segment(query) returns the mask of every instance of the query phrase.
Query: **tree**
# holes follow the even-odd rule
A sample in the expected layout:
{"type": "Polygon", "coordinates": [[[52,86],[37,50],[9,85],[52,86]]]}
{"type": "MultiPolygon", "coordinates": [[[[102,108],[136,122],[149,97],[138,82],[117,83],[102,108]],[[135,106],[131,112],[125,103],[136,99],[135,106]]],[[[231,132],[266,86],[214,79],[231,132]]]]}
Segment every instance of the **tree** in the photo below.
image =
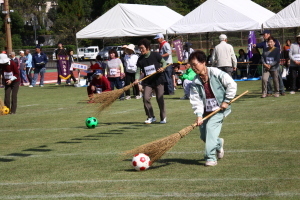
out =
{"type": "Polygon", "coordinates": [[[91,19],[90,14],[92,10],[91,11],[92,0],[79,0],[75,1],[71,0],[58,0],[58,6],[56,11],[57,13],[55,21],[53,28],[54,31],[56,36],[56,40],[62,42],[66,44],[75,44],[76,33],[80,30],[85,26],[91,22],[91,19]]]}
{"type": "Polygon", "coordinates": [[[12,34],[18,34],[20,35],[24,33],[24,23],[23,19],[19,13],[17,12],[19,11],[15,11],[11,13],[10,12],[11,24],[11,30],[12,34]]]}
{"type": "Polygon", "coordinates": [[[283,8],[282,5],[282,0],[253,0],[254,2],[271,11],[275,13],[279,12],[283,8]]]}

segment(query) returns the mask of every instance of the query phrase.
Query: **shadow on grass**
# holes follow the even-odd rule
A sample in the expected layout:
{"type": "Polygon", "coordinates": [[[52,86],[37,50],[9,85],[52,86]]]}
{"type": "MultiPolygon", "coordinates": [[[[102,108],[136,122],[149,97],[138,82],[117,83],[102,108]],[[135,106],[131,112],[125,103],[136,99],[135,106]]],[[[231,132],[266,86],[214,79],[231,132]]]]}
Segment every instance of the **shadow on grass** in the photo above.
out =
{"type": "Polygon", "coordinates": [[[161,163],[165,164],[164,163],[168,164],[173,163],[177,163],[189,165],[203,165],[205,164],[199,161],[206,161],[203,159],[199,160],[189,159],[179,159],[173,158],[171,159],[162,159],[157,161],[157,163],[161,163]]]}
{"type": "Polygon", "coordinates": [[[58,141],[60,142],[56,142],[56,144],[74,144],[81,143],[83,142],[78,142],[64,141],[58,141]]]}
{"type": "MultiPolygon", "coordinates": [[[[83,137],[89,137],[87,138],[92,137],[90,138],[95,137],[109,137],[111,136],[107,136],[97,135],[90,135],[86,136],[83,137]]],[[[100,134],[102,133],[97,133],[100,134]]]]}
{"type": "Polygon", "coordinates": [[[109,123],[101,123],[101,125],[112,125],[121,124],[130,125],[131,124],[135,125],[139,125],[139,126],[144,123],[140,122],[111,122],[109,123]]]}
{"type": "Polygon", "coordinates": [[[100,140],[96,138],[75,138],[70,140],[80,140],[78,141],[85,140],[100,140]]]}
{"type": "Polygon", "coordinates": [[[15,160],[13,159],[0,158],[0,162],[11,162],[15,160]]]}
{"type": "Polygon", "coordinates": [[[17,153],[10,153],[12,154],[8,154],[7,156],[11,156],[20,157],[27,157],[33,155],[31,154],[17,153]]]}
{"type": "Polygon", "coordinates": [[[22,151],[27,151],[40,152],[48,152],[53,150],[49,149],[44,149],[34,148],[30,148],[22,151]]]}
{"type": "MultiPolygon", "coordinates": [[[[147,171],[149,170],[156,169],[163,167],[165,167],[171,165],[173,163],[178,163],[188,165],[203,165],[204,167],[204,159],[199,160],[183,159],[178,159],[174,158],[176,159],[161,159],[155,162],[147,171]]],[[[132,172],[136,172],[136,170],[134,169],[126,169],[122,171],[132,172]]],[[[125,159],[121,161],[131,162],[131,159],[125,159]]]]}
{"type": "MultiPolygon", "coordinates": [[[[105,134],[109,135],[114,134],[124,134],[121,132],[116,132],[112,133],[108,132],[110,133],[96,133],[99,134],[105,134]]],[[[105,136],[104,135],[104,137],[105,137],[105,136]]],[[[107,135],[107,137],[108,137],[108,136],[107,135]]]]}

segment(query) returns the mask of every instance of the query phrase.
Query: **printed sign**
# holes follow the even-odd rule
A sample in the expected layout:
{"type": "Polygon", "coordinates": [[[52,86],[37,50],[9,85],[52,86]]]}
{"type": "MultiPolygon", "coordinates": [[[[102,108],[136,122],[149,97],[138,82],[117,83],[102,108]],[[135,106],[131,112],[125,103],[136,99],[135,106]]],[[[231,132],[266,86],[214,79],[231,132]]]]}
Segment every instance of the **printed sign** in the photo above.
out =
{"type": "Polygon", "coordinates": [[[74,69],[87,70],[88,69],[88,65],[86,65],[78,63],[73,63],[73,67],[74,69]]]}
{"type": "Polygon", "coordinates": [[[173,41],[174,49],[175,47],[177,57],[179,62],[182,62],[183,60],[183,45],[181,40],[179,39],[173,41]]]}

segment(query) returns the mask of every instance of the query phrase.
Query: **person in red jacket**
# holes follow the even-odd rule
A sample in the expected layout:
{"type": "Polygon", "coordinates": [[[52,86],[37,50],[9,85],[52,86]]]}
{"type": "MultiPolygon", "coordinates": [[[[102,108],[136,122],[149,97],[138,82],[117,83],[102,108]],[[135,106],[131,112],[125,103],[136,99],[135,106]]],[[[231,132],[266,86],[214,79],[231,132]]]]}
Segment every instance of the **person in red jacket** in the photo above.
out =
{"type": "Polygon", "coordinates": [[[4,77],[5,93],[4,102],[5,106],[9,108],[10,110],[10,114],[14,114],[16,113],[17,105],[17,96],[19,88],[20,82],[20,76],[18,67],[15,62],[10,59],[9,59],[7,55],[1,52],[0,57],[0,67],[2,70],[2,76],[4,77]]]}
{"type": "Polygon", "coordinates": [[[90,99],[91,100],[87,103],[94,103],[94,101],[92,100],[94,93],[99,93],[97,94],[104,92],[111,91],[110,83],[106,77],[102,74],[102,70],[96,70],[96,71],[92,80],[87,88],[87,92],[90,99]]]}

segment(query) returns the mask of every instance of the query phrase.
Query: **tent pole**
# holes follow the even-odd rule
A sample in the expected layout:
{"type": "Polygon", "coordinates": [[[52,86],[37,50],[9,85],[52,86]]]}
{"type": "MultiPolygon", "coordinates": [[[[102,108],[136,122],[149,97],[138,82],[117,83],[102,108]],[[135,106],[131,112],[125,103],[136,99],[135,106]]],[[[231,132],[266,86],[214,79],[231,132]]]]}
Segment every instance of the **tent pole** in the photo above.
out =
{"type": "MultiPolygon", "coordinates": [[[[76,46],[77,58],[77,62],[79,62],[79,57],[78,44],[78,40],[76,36],[76,46]]],[[[77,69],[78,72],[77,83],[78,84],[80,85],[80,71],[81,70],[77,69]]]]}
{"type": "Polygon", "coordinates": [[[209,55],[209,32],[207,32],[206,36],[207,46],[206,50],[206,54],[209,55]]]}
{"type": "Polygon", "coordinates": [[[166,41],[168,41],[168,33],[166,29],[166,41]]]}

